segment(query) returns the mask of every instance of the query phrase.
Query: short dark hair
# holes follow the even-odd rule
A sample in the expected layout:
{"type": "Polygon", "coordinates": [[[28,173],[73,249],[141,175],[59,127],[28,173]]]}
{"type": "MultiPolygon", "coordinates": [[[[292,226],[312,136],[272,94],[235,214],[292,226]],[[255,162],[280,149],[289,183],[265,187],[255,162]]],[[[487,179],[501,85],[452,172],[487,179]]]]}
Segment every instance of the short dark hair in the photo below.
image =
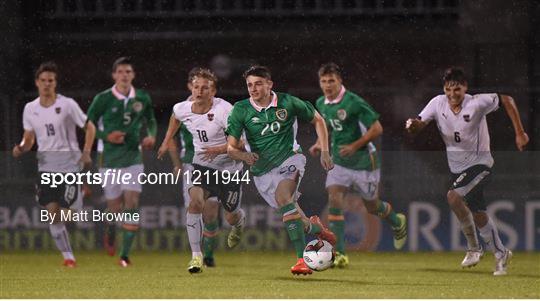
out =
{"type": "Polygon", "coordinates": [[[341,68],[336,64],[332,62],[331,62],[324,64],[319,68],[318,73],[319,77],[326,75],[328,75],[335,74],[341,78],[341,68]]]}
{"type": "Polygon", "coordinates": [[[58,76],[58,69],[57,65],[53,62],[52,61],[48,61],[41,64],[35,72],[35,79],[38,79],[41,73],[46,72],[50,72],[55,74],[55,78],[59,77],[58,76]]]}
{"type": "Polygon", "coordinates": [[[113,64],[112,67],[112,72],[115,72],[118,66],[121,65],[130,65],[134,70],[133,63],[131,57],[121,57],[117,59],[116,59],[113,64]]]}
{"type": "Polygon", "coordinates": [[[446,69],[443,76],[443,82],[444,84],[449,83],[456,83],[464,85],[468,84],[467,83],[467,79],[464,71],[461,67],[457,67],[453,66],[446,69]]]}
{"type": "Polygon", "coordinates": [[[194,79],[196,77],[200,77],[208,80],[213,82],[215,87],[217,87],[218,78],[217,77],[210,69],[198,67],[194,67],[196,68],[191,69],[189,73],[188,74],[188,82],[191,83],[194,79]]]}
{"type": "Polygon", "coordinates": [[[268,80],[271,80],[271,73],[269,69],[267,67],[258,65],[254,65],[249,68],[249,69],[245,71],[243,75],[246,80],[248,76],[253,76],[262,77],[268,80]]]}

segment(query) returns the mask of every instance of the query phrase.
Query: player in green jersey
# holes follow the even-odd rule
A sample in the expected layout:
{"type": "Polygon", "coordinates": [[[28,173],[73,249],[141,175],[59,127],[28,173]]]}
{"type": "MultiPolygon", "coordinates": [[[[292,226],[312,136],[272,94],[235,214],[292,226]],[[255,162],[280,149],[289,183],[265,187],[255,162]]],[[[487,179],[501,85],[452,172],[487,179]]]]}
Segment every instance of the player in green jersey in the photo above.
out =
{"type": "MultiPolygon", "coordinates": [[[[135,89],[132,84],[135,77],[133,65],[130,59],[122,56],[113,63],[112,74],[115,84],[112,88],[106,90],[96,95],[88,111],[88,120],[97,125],[96,137],[102,141],[103,147],[100,170],[105,180],[104,193],[107,203],[107,210],[111,212],[124,212],[132,214],[138,211],[139,196],[143,186],[137,181],[139,176],[144,170],[139,144],[145,149],[152,149],[155,143],[157,125],[154,115],[151,99],[148,93],[140,89],[135,89]],[[112,182],[110,176],[106,177],[108,173],[119,171],[123,174],[131,174],[131,180],[127,183],[112,182]],[[146,123],[147,135],[141,142],[140,131],[144,123],[146,123]]],[[[129,252],[139,226],[139,220],[128,220],[123,222],[123,237],[119,264],[123,267],[130,266],[129,252]]],[[[110,255],[114,256],[115,224],[108,224],[104,241],[110,255]]]]}
{"type": "MultiPolygon", "coordinates": [[[[329,196],[329,215],[330,229],[336,234],[337,238],[335,266],[342,268],[348,265],[349,260],[345,253],[345,222],[343,211],[345,204],[345,195],[350,187],[355,188],[362,198],[369,213],[376,215],[385,220],[390,224],[394,232],[394,247],[399,250],[404,246],[407,234],[406,229],[406,217],[402,214],[396,214],[390,203],[380,200],[378,196],[378,186],[380,178],[380,158],[373,141],[382,134],[383,130],[382,126],[378,120],[379,116],[364,99],[348,90],[343,86],[340,68],[335,63],[329,63],[321,66],[318,73],[320,86],[324,94],[316,102],[316,106],[331,130],[331,154],[336,167],[327,174],[326,186],[329,196]]],[[[315,156],[322,148],[322,144],[318,141],[309,150],[315,156]]]]}
{"type": "Polygon", "coordinates": [[[297,255],[297,262],[291,269],[292,274],[311,274],[311,270],[307,267],[303,259],[303,252],[305,245],[305,231],[335,244],[335,235],[324,227],[317,216],[313,216],[308,220],[297,203],[297,189],[304,172],[306,159],[295,139],[297,128],[297,119],[308,122],[314,125],[321,145],[321,164],[326,171],[332,169],[333,165],[328,148],[328,134],[325,122],[310,103],[301,100],[291,95],[272,91],[273,84],[269,70],[265,67],[259,66],[252,66],[244,74],[250,98],[239,101],[235,104],[228,121],[228,152],[231,158],[244,161],[251,166],[250,170],[254,177],[254,181],[259,192],[268,204],[282,213],[284,224],[297,255]],[[250,151],[243,151],[240,140],[241,135],[245,132],[250,151]]]}

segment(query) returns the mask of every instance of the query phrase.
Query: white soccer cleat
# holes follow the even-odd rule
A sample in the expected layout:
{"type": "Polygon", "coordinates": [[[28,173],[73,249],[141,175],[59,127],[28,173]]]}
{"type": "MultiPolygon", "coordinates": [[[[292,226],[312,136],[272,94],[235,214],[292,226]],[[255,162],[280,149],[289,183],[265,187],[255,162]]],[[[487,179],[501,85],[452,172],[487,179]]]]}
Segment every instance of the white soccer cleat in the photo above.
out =
{"type": "Polygon", "coordinates": [[[510,262],[513,255],[511,251],[507,249],[504,254],[500,259],[496,259],[495,270],[493,274],[495,276],[499,276],[506,275],[507,273],[507,268],[510,262]]]}
{"type": "Polygon", "coordinates": [[[467,250],[466,255],[461,264],[462,268],[466,268],[467,267],[469,268],[474,266],[477,265],[483,256],[484,252],[481,248],[480,250],[468,251],[467,250]]]}

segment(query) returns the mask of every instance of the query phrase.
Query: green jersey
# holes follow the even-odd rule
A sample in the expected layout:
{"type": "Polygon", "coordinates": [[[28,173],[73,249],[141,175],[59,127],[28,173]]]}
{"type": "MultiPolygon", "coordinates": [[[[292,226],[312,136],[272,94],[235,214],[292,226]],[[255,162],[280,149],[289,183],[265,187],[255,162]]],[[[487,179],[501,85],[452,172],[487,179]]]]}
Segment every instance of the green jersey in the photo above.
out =
{"type": "Polygon", "coordinates": [[[254,102],[249,99],[239,101],[235,104],[231,113],[228,119],[227,134],[239,139],[244,131],[251,151],[258,154],[259,158],[251,168],[252,175],[259,176],[268,172],[282,163],[287,159],[296,153],[301,151],[299,146],[296,141],[297,123],[297,119],[308,122],[313,120],[315,112],[313,105],[288,94],[272,92],[272,100],[269,106],[265,108],[257,106],[254,102]]]}
{"type": "Polygon", "coordinates": [[[179,130],[178,129],[178,134],[180,137],[182,148],[181,155],[181,159],[183,163],[187,163],[191,164],[193,161],[194,152],[193,137],[191,133],[189,131],[184,124],[181,124],[179,130]]]}
{"type": "Polygon", "coordinates": [[[127,97],[119,93],[114,86],[112,88],[104,91],[95,96],[91,105],[88,111],[88,120],[90,120],[100,128],[97,132],[97,138],[102,139],[104,144],[102,156],[102,167],[113,168],[120,168],[142,163],[141,152],[139,147],[140,143],[140,133],[143,122],[147,122],[148,132],[149,136],[155,136],[156,128],[156,122],[150,97],[148,93],[139,89],[136,90],[132,87],[127,97]],[[113,131],[120,131],[125,132],[124,143],[120,144],[113,144],[107,141],[106,136],[113,131]]]}
{"type": "Polygon", "coordinates": [[[343,157],[339,155],[339,146],[350,144],[359,139],[378,119],[379,115],[364,99],[342,87],[340,94],[336,100],[330,102],[323,96],[316,101],[316,107],[324,118],[331,131],[331,153],[334,163],[347,168],[357,170],[374,170],[378,168],[380,164],[378,155],[374,144],[370,142],[351,156],[343,157]]]}

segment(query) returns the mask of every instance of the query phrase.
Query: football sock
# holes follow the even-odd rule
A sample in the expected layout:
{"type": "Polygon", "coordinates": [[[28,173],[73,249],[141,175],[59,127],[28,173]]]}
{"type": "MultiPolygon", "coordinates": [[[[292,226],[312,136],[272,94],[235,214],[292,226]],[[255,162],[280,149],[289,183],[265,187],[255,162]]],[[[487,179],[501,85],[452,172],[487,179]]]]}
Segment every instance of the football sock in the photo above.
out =
{"type": "Polygon", "coordinates": [[[53,238],[58,249],[62,254],[64,259],[69,259],[73,260],[75,259],[71,248],[68,233],[64,223],[55,223],[50,225],[49,226],[50,232],[53,238]]]}
{"type": "Polygon", "coordinates": [[[396,213],[393,209],[390,203],[379,200],[377,200],[377,204],[376,213],[380,218],[384,219],[394,228],[401,226],[401,222],[398,218],[396,213]]]}
{"type": "Polygon", "coordinates": [[[283,216],[283,221],[286,229],[288,233],[290,239],[293,244],[297,257],[302,259],[305,246],[305,242],[304,225],[302,221],[301,216],[296,207],[294,203],[290,203],[281,207],[280,212],[283,216]]]}
{"type": "Polygon", "coordinates": [[[480,234],[484,241],[488,247],[494,254],[497,259],[501,258],[505,253],[506,249],[501,240],[499,236],[497,228],[492,219],[488,217],[488,221],[485,226],[479,228],[480,234]]]}
{"type": "Polygon", "coordinates": [[[203,223],[202,218],[202,214],[193,214],[188,212],[186,216],[186,229],[188,233],[188,237],[193,257],[198,257],[202,256],[201,247],[202,233],[203,223]]]}
{"type": "Polygon", "coordinates": [[[480,250],[479,242],[478,239],[475,226],[473,217],[471,212],[467,212],[469,213],[461,220],[460,221],[461,228],[464,235],[466,239],[467,243],[468,250],[473,250],[471,251],[480,250]]]}
{"type": "MultiPolygon", "coordinates": [[[[138,221],[130,220],[126,220],[122,225],[123,230],[122,243],[122,248],[120,254],[120,258],[125,258],[129,257],[129,255],[134,239],[139,228],[138,221]]],[[[123,212],[128,216],[133,216],[133,214],[138,212],[138,209],[127,209],[123,212]]]]}
{"type": "Polygon", "coordinates": [[[328,217],[330,230],[335,234],[337,238],[336,245],[336,251],[340,252],[341,254],[345,254],[345,221],[342,209],[336,208],[329,208],[329,213],[328,217]]]}
{"type": "Polygon", "coordinates": [[[305,232],[312,235],[316,235],[320,233],[322,231],[321,227],[316,224],[314,224],[310,222],[308,226],[305,230],[306,230],[305,232]]]}
{"type": "Polygon", "coordinates": [[[105,230],[108,236],[108,241],[109,245],[114,245],[114,244],[116,237],[116,223],[114,222],[106,222],[105,225],[105,230]]]}
{"type": "Polygon", "coordinates": [[[219,221],[215,220],[211,222],[209,222],[204,224],[203,239],[203,245],[204,257],[213,257],[213,252],[216,247],[217,243],[218,226],[218,222],[219,221]]]}

